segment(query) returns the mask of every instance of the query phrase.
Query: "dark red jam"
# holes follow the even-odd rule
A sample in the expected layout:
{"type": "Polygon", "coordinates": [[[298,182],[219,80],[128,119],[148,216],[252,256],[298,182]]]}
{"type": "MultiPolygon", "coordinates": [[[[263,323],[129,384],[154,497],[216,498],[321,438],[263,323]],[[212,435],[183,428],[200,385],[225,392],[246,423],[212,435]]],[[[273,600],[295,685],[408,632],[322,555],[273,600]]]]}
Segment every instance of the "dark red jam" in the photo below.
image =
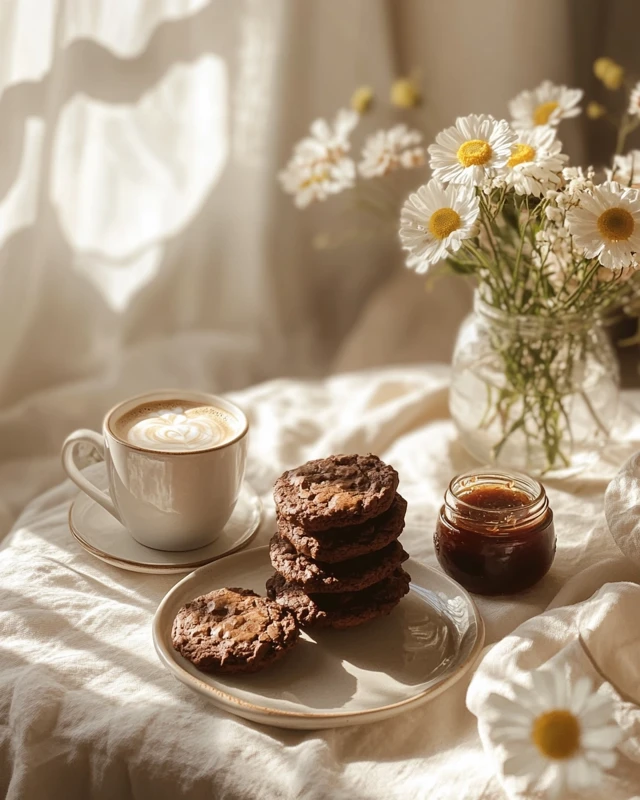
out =
{"type": "Polygon", "coordinates": [[[488,469],[464,474],[453,479],[445,495],[445,502],[440,511],[434,537],[436,555],[443,570],[471,592],[487,595],[511,594],[525,590],[537,583],[548,571],[555,555],[556,541],[552,512],[544,489],[541,484],[527,476],[488,469]]]}

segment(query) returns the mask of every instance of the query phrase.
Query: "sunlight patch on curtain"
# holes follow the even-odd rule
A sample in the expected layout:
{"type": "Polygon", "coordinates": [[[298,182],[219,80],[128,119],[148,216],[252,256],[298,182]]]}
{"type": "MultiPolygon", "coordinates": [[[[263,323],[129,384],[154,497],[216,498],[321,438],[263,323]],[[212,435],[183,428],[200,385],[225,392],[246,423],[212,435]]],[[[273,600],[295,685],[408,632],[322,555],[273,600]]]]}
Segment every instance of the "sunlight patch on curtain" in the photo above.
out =
{"type": "Polygon", "coordinates": [[[61,111],[53,146],[50,194],[66,239],[77,256],[75,266],[92,280],[112,307],[122,311],[132,295],[155,275],[160,266],[162,243],[182,230],[196,214],[223,171],[228,152],[227,115],[227,69],[222,59],[208,54],[197,61],[173,66],[158,84],[133,105],[105,104],[84,95],[75,95],[61,111]]]}
{"type": "Polygon", "coordinates": [[[34,223],[36,218],[41,163],[42,147],[45,128],[43,120],[37,117],[28,117],[25,122],[22,155],[17,177],[0,203],[0,248],[13,233],[34,223]]]}
{"type": "Polygon", "coordinates": [[[233,103],[234,109],[233,115],[234,125],[233,147],[234,155],[237,159],[252,166],[257,166],[263,163],[268,132],[265,128],[265,121],[268,117],[273,94],[273,82],[279,42],[277,36],[282,21],[283,5],[278,2],[265,3],[261,0],[245,0],[241,27],[238,57],[238,74],[233,103]]]}
{"type": "Polygon", "coordinates": [[[120,57],[131,57],[139,55],[145,48],[154,31],[161,23],[187,17],[207,6],[210,0],[129,0],[125,2],[115,2],[115,0],[66,0],[62,45],[65,46],[78,39],[87,39],[94,40],[120,57]]]}
{"type": "Polygon", "coordinates": [[[0,49],[0,94],[9,86],[26,81],[33,82],[40,80],[48,73],[52,62],[56,16],[58,9],[58,0],[0,0],[0,41],[2,45],[0,49]]]}

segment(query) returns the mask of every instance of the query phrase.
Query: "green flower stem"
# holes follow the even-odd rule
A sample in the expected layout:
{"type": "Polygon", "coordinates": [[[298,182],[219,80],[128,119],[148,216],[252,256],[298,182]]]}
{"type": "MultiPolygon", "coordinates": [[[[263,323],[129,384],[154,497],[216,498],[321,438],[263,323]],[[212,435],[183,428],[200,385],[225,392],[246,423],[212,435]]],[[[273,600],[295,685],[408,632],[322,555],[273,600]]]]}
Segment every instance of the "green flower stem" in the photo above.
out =
{"type": "Polygon", "coordinates": [[[593,406],[589,397],[587,393],[583,390],[580,394],[592,417],[597,426],[604,435],[609,436],[611,431],[602,421],[593,406]]]}
{"type": "Polygon", "coordinates": [[[598,415],[585,391],[575,383],[574,375],[577,366],[583,362],[588,352],[587,331],[569,332],[561,330],[534,338],[519,331],[489,328],[491,346],[501,359],[504,368],[505,384],[495,394],[488,389],[487,408],[480,426],[487,429],[498,419],[504,433],[493,449],[493,458],[497,459],[510,438],[519,430],[524,435],[525,445],[529,453],[541,443],[546,461],[546,471],[562,466],[569,467],[572,441],[571,422],[567,404],[571,397],[579,395],[600,431],[607,436],[608,430],[598,415]]]}
{"type": "Polygon", "coordinates": [[[600,264],[597,260],[593,260],[591,267],[587,271],[584,279],[576,290],[568,299],[562,308],[565,312],[574,307],[577,301],[591,285],[596,275],[600,268],[600,264]]]}
{"type": "MultiPolygon", "coordinates": [[[[519,283],[520,265],[522,258],[523,249],[526,236],[526,231],[532,216],[529,214],[527,218],[527,222],[521,230],[514,268],[513,281],[513,285],[521,289],[520,295],[524,289],[523,285],[519,283]]],[[[518,222],[520,218],[520,211],[519,209],[518,222]]],[[[521,303],[521,297],[519,299],[521,303]]]]}
{"type": "Polygon", "coordinates": [[[618,130],[615,153],[617,155],[623,152],[627,136],[640,124],[640,119],[636,117],[630,119],[627,112],[623,116],[618,130]]]}

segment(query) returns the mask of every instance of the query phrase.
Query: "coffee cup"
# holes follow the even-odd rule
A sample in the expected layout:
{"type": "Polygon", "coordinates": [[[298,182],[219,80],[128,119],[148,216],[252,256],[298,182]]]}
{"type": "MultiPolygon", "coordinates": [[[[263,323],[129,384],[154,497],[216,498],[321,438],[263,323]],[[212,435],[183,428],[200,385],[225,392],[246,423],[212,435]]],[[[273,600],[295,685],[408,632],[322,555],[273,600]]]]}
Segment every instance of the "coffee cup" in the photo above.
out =
{"type": "Polygon", "coordinates": [[[235,506],[244,476],[249,427],[247,418],[239,408],[221,397],[195,391],[165,390],[141,395],[119,403],[105,415],[101,433],[86,429],[78,430],[68,436],[62,446],[62,464],[69,477],[87,494],[123,524],[135,540],[151,548],[170,551],[185,551],[208,545],[220,535],[235,506]],[[74,463],[77,445],[84,442],[94,445],[103,456],[108,476],[108,494],[89,481],[74,463]]]}

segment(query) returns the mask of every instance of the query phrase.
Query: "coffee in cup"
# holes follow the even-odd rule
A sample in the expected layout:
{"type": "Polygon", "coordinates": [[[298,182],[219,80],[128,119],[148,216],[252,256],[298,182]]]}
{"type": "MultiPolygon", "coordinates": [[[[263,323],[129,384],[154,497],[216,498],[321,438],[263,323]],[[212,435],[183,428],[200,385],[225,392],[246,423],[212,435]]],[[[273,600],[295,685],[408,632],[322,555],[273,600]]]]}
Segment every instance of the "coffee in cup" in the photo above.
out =
{"type": "Polygon", "coordinates": [[[166,401],[155,401],[138,405],[112,421],[112,427],[116,436],[131,445],[158,451],[198,451],[221,445],[235,437],[241,429],[241,422],[235,417],[223,408],[199,403],[176,397],[166,401]]]}

